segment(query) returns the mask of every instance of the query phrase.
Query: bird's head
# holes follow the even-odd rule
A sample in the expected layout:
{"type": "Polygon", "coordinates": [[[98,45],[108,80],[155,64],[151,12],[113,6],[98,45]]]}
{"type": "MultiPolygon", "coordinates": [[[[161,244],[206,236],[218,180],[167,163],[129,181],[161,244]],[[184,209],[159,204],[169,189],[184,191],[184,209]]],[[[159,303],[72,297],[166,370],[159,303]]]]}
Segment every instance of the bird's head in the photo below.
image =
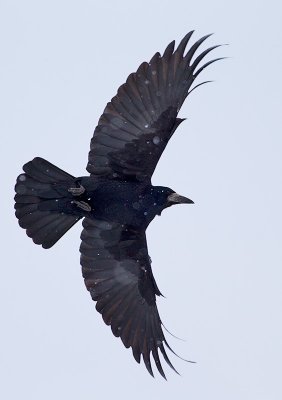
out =
{"type": "Polygon", "coordinates": [[[156,202],[160,209],[160,210],[161,211],[156,214],[161,215],[161,213],[164,209],[177,204],[194,204],[194,202],[190,199],[184,196],[177,194],[176,192],[169,188],[165,187],[154,187],[155,191],[155,194],[156,202]]]}

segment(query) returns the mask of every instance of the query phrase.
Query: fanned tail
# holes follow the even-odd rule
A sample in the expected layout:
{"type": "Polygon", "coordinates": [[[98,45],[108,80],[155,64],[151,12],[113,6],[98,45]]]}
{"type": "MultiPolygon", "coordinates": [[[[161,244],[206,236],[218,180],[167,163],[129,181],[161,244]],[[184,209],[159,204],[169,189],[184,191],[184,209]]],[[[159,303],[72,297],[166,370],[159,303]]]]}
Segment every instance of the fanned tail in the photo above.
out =
{"type": "Polygon", "coordinates": [[[33,239],[34,243],[42,245],[43,248],[50,248],[82,217],[72,214],[69,206],[70,202],[70,195],[68,192],[68,187],[73,186],[76,178],[65,172],[42,158],[37,157],[23,166],[24,173],[18,176],[15,188],[16,193],[15,198],[15,202],[16,216],[19,221],[19,225],[26,230],[27,235],[33,239]]]}

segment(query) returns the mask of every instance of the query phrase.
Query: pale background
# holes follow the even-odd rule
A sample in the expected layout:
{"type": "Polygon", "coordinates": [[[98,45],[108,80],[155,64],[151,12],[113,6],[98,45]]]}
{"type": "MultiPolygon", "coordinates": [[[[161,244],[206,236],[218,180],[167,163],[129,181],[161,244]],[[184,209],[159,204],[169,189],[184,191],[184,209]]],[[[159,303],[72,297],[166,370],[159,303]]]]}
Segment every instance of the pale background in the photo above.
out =
{"type": "Polygon", "coordinates": [[[1,186],[1,243],[2,249],[0,294],[1,314],[0,399],[55,400],[60,399],[155,399],[278,400],[282,398],[281,372],[282,344],[281,304],[282,257],[281,122],[281,38],[281,6],[279,1],[140,1],[1,1],[0,6],[1,186]],[[168,383],[158,376],[154,380],[104,324],[84,286],[79,263],[80,225],[76,226],[49,252],[34,244],[17,225],[13,209],[13,186],[23,164],[39,155],[75,175],[84,175],[91,134],[103,109],[130,72],[135,71],[139,64],[164,48],[173,39],[180,40],[190,29],[196,29],[193,41],[210,32],[216,32],[203,47],[220,43],[231,44],[215,51],[213,56],[230,56],[228,60],[212,65],[198,80],[213,79],[214,83],[198,88],[186,102],[179,116],[189,118],[178,130],[163,156],[154,177],[154,183],[169,186],[194,200],[196,205],[170,208],[151,224],[148,234],[149,248],[158,285],[167,298],[158,301],[162,319],[170,330],[187,341],[182,342],[167,335],[171,346],[181,355],[198,362],[190,365],[171,356],[182,377],[166,368],[168,383]]]}

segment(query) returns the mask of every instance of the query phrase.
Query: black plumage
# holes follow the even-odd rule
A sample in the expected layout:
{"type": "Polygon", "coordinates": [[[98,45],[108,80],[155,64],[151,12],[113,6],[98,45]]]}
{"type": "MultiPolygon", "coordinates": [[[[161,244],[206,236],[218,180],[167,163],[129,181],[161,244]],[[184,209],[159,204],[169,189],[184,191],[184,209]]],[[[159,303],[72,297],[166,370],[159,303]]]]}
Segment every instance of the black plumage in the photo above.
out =
{"type": "Polygon", "coordinates": [[[198,67],[203,58],[218,46],[209,47],[194,59],[195,51],[209,35],[200,39],[185,53],[186,46],[191,36],[191,31],[182,40],[176,50],[174,41],[168,45],[163,55],[156,53],[149,63],[142,63],[136,73],[130,74],[125,84],[119,88],[117,94],[107,105],[99,121],[92,138],[87,167],[90,176],[76,178],[43,159],[38,157],[23,166],[24,172],[17,178],[15,201],[16,214],[20,225],[36,244],[41,244],[43,248],[50,248],[79,220],[83,218],[82,242],[80,247],[82,271],[86,286],[96,304],[97,311],[101,313],[105,323],[110,326],[114,335],[120,337],[125,347],[130,347],[137,362],[142,358],[149,372],[153,375],[151,363],[153,359],[161,375],[165,377],[159,355],[174,369],[165,351],[165,345],[171,350],[164,336],[161,321],[156,304],[156,297],[161,295],[152,273],[151,262],[148,252],[145,232],[150,222],[166,208],[174,204],[194,202],[166,187],[152,186],[151,178],[160,157],[173,133],[183,120],[177,117],[182,104],[190,92],[194,80],[203,69],[218,59],[211,60],[198,67]]]}

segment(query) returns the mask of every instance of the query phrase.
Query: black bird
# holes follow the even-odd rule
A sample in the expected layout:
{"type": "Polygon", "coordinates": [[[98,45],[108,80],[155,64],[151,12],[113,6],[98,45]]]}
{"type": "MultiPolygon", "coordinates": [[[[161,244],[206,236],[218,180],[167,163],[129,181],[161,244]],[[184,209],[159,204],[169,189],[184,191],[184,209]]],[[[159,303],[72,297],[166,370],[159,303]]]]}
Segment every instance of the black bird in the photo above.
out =
{"type": "Polygon", "coordinates": [[[209,61],[198,67],[203,58],[217,46],[210,47],[191,61],[197,49],[210,35],[205,36],[192,45],[185,54],[186,45],[194,32],[189,32],[182,40],[176,50],[174,41],[168,45],[163,55],[156,53],[149,63],[142,63],[136,73],[132,73],[107,105],[94,132],[88,159],[87,170],[90,175],[76,178],[38,156],[23,166],[23,173],[17,177],[15,201],[16,216],[29,237],[46,249],[51,247],[79,220],[83,218],[82,242],[80,247],[82,271],[86,286],[96,304],[97,311],[101,313],[105,323],[110,326],[114,335],[120,337],[125,347],[131,347],[135,359],[139,364],[141,355],[147,369],[152,376],[151,354],[161,375],[165,378],[159,356],[160,352],[167,363],[177,372],[168,358],[164,345],[172,351],[165,338],[156,303],[156,296],[162,295],[153,276],[146,241],[146,229],[155,216],[171,205],[183,203],[194,203],[190,199],[179,195],[169,188],[151,185],[151,178],[160,157],[173,133],[183,120],[177,117],[183,102],[192,90],[191,85],[202,70],[220,58],[209,61]]]}

